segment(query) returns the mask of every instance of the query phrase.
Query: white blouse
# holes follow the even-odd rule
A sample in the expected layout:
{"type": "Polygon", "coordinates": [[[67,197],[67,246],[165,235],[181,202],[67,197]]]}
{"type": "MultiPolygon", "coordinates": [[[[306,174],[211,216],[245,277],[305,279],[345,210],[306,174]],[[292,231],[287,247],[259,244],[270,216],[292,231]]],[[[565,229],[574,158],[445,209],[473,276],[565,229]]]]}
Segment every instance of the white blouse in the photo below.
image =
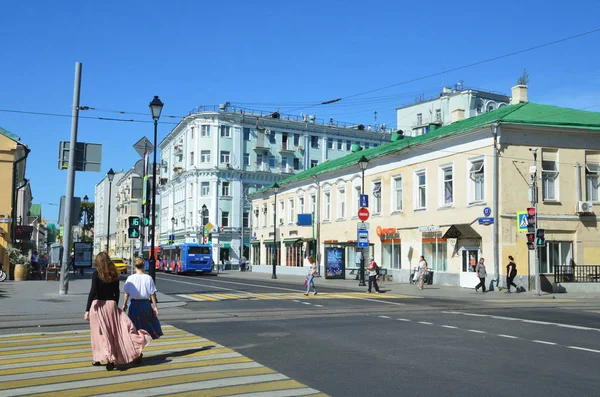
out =
{"type": "Polygon", "coordinates": [[[157,291],[155,284],[153,280],[149,275],[145,274],[133,274],[128,277],[125,283],[124,288],[124,292],[130,295],[130,299],[145,300],[150,299],[150,296],[157,291]]]}

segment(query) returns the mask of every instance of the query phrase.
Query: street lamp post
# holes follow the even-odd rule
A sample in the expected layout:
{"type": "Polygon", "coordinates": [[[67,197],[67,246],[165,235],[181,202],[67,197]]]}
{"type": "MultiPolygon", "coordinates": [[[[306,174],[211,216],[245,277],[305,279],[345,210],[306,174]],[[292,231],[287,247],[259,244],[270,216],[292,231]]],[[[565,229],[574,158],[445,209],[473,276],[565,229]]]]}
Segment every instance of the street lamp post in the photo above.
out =
{"type": "Polygon", "coordinates": [[[279,190],[279,186],[276,182],[273,186],[274,196],[274,204],[273,219],[274,227],[273,246],[272,265],[273,269],[272,270],[272,274],[271,279],[277,279],[276,273],[277,257],[276,258],[277,250],[277,245],[276,247],[277,239],[277,234],[276,230],[277,224],[277,194],[279,190]]]}
{"type": "Polygon", "coordinates": [[[202,244],[203,244],[207,243],[204,241],[205,237],[205,233],[204,231],[206,226],[205,221],[206,214],[208,210],[206,204],[203,204],[201,210],[201,223],[202,227],[201,232],[201,240],[202,244]]]}
{"type": "Polygon", "coordinates": [[[112,182],[114,178],[115,173],[113,169],[112,168],[108,171],[107,175],[109,182],[109,189],[108,206],[108,210],[107,233],[107,238],[106,251],[110,258],[110,230],[111,210],[112,188],[112,182]]]}
{"type": "MultiPolygon", "coordinates": [[[[359,167],[362,173],[362,181],[361,194],[364,194],[365,190],[365,181],[364,174],[366,169],[368,165],[369,160],[363,155],[358,162],[359,167]]],[[[365,281],[365,255],[368,251],[368,247],[366,253],[364,249],[361,257],[359,277],[359,286],[366,286],[365,281]]]]}
{"type": "Polygon", "coordinates": [[[156,178],[157,146],[157,125],[164,105],[160,100],[158,96],[154,96],[153,100],[150,102],[149,106],[151,110],[151,114],[154,121],[154,136],[153,142],[154,148],[153,153],[152,176],[152,204],[151,219],[152,223],[151,228],[151,247],[150,260],[149,273],[153,280],[155,280],[156,269],[155,266],[156,261],[155,252],[155,239],[156,207],[156,178]]]}
{"type": "Polygon", "coordinates": [[[87,223],[87,215],[88,207],[87,205],[89,201],[89,199],[87,195],[85,195],[83,199],[84,206],[83,217],[83,234],[85,238],[83,239],[84,243],[86,239],[87,241],[87,235],[86,231],[87,223]]]}

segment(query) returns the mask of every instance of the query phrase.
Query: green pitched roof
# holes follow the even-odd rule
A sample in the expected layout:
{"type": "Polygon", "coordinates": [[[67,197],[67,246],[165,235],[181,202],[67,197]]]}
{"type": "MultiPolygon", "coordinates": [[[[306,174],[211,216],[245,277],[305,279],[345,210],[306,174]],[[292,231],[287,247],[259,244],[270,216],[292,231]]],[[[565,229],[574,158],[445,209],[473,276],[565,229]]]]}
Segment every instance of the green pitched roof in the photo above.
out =
{"type": "MultiPolygon", "coordinates": [[[[369,160],[387,155],[409,147],[432,142],[438,139],[495,124],[515,124],[600,130],[600,113],[532,103],[522,103],[501,107],[491,112],[452,123],[423,135],[403,139],[372,148],[353,153],[337,159],[327,161],[319,165],[279,181],[279,186],[310,178],[314,176],[352,166],[358,168],[357,162],[363,155],[369,160]]],[[[272,185],[258,191],[257,193],[269,190],[272,185]]]]}
{"type": "Polygon", "coordinates": [[[41,213],[42,209],[41,204],[31,204],[29,214],[29,216],[34,217],[41,217],[41,213]]]}
{"type": "Polygon", "coordinates": [[[1,127],[0,128],[0,134],[5,136],[15,141],[19,141],[20,139],[18,136],[5,129],[1,127]]]}

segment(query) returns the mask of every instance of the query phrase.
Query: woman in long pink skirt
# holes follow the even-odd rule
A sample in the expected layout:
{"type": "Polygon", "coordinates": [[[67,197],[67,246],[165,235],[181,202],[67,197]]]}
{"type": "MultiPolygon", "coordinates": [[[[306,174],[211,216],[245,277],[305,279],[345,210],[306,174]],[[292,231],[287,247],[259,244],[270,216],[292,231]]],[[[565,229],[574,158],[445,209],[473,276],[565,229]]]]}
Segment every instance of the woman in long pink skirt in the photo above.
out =
{"type": "Polygon", "coordinates": [[[131,363],[140,364],[142,357],[142,350],[153,338],[144,330],[137,330],[127,315],[117,306],[120,294],[119,287],[119,274],[114,264],[110,259],[107,253],[103,252],[96,256],[95,261],[96,270],[92,276],[92,283],[84,319],[90,323],[93,360],[93,365],[100,365],[103,360],[107,362],[106,369],[110,371],[116,366],[131,363]]]}

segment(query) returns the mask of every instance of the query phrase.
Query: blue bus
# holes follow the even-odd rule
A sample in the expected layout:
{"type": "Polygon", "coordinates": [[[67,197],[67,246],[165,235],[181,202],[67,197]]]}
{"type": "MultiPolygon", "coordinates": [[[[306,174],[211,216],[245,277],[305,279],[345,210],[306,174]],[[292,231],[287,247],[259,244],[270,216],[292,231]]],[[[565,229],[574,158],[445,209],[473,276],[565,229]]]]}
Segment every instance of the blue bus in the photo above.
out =
{"type": "Polygon", "coordinates": [[[208,273],[212,271],[212,245],[199,244],[195,243],[177,243],[172,245],[161,246],[161,254],[162,260],[160,265],[160,269],[166,272],[178,273],[208,273]]]}
{"type": "MultiPolygon", "coordinates": [[[[149,262],[151,250],[151,246],[145,246],[142,251],[143,258],[145,262],[145,270],[148,271],[149,269],[149,262]]],[[[160,247],[155,247],[155,269],[157,270],[161,270],[161,249],[160,247]]]]}

